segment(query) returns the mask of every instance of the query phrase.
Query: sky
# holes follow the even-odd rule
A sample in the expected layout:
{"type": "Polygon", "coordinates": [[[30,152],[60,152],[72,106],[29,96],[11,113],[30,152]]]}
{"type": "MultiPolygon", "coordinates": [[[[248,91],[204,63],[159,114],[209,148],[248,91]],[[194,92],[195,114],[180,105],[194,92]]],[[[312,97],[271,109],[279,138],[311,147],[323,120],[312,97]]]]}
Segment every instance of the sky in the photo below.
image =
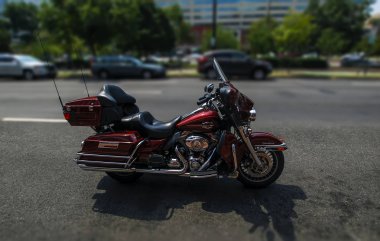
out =
{"type": "Polygon", "coordinates": [[[373,4],[372,8],[373,8],[372,14],[380,13],[380,0],[376,0],[377,1],[373,4]]]}

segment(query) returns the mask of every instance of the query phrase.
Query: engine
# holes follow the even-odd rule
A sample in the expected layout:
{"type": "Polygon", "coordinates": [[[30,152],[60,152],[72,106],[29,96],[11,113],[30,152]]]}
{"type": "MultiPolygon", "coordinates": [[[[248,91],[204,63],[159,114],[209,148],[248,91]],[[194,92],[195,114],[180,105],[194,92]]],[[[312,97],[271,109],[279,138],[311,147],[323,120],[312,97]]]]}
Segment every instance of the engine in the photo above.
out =
{"type": "Polygon", "coordinates": [[[211,141],[207,138],[203,136],[197,135],[189,135],[185,140],[185,144],[189,151],[188,161],[189,161],[190,170],[193,171],[197,171],[207,159],[206,154],[206,152],[212,144],[212,141],[211,141]]]}

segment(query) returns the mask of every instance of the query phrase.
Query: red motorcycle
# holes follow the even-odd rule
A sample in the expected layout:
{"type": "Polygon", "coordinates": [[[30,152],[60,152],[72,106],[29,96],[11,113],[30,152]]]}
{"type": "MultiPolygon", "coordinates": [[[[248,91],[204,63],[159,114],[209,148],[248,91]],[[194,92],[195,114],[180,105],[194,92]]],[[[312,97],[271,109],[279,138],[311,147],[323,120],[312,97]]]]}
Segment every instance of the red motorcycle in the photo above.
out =
{"type": "Polygon", "coordinates": [[[89,137],[82,142],[82,150],[78,152],[75,161],[81,169],[95,171],[103,171],[116,180],[123,183],[135,181],[145,173],[178,175],[192,178],[225,177],[236,178],[245,185],[251,187],[264,187],[274,182],[282,173],[284,166],[284,156],[282,152],[287,149],[286,144],[280,139],[269,133],[252,131],[249,124],[257,118],[253,101],[243,94],[229,82],[215,59],[213,61],[215,71],[221,81],[218,88],[214,89],[214,85],[210,84],[205,87],[205,95],[198,100],[198,109],[184,116],[179,116],[168,122],[157,121],[149,112],[140,112],[135,99],[117,86],[105,84],[97,96],[79,99],[66,103],[63,108],[65,119],[73,126],[90,126],[96,131],[95,135],[89,137]]]}

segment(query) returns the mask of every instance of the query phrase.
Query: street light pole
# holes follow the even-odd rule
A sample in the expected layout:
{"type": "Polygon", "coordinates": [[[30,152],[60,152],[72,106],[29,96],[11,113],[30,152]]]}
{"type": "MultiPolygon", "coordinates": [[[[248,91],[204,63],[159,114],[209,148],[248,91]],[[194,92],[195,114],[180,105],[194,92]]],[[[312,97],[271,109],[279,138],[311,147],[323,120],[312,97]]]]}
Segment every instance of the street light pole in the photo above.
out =
{"type": "Polygon", "coordinates": [[[267,17],[270,17],[271,15],[271,10],[272,0],[268,0],[267,3],[267,17]]]}
{"type": "Polygon", "coordinates": [[[217,27],[216,23],[217,19],[217,0],[213,0],[212,13],[212,33],[211,44],[211,48],[214,49],[216,48],[216,35],[217,27]]]}

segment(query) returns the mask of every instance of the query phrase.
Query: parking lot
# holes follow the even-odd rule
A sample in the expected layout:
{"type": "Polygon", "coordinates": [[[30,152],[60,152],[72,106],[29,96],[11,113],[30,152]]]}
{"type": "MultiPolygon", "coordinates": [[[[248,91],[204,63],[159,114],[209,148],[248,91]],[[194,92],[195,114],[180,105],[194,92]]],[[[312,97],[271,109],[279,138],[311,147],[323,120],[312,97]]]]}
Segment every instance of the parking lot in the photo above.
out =
{"type": "MultiPolygon", "coordinates": [[[[53,85],[49,80],[29,81],[0,79],[0,234],[1,240],[214,240],[380,240],[380,81],[350,81],[304,80],[279,79],[264,81],[233,81],[236,87],[255,101],[258,119],[253,126],[254,130],[269,131],[285,138],[289,148],[285,153],[285,169],[279,180],[268,188],[257,190],[246,189],[237,181],[230,179],[211,179],[195,180],[182,177],[175,177],[146,175],[133,185],[122,185],[99,173],[82,171],[72,161],[82,140],[94,132],[88,127],[70,127],[66,122],[44,123],[63,118],[53,85]]],[[[196,101],[203,93],[203,86],[208,83],[199,79],[183,78],[158,80],[119,80],[114,82],[136,98],[141,110],[148,110],[158,119],[167,120],[191,111],[196,108],[196,101]]],[[[82,80],[58,80],[57,83],[64,101],[86,96],[82,80]]],[[[101,87],[102,81],[90,81],[88,85],[90,94],[95,94],[101,87]]]]}

